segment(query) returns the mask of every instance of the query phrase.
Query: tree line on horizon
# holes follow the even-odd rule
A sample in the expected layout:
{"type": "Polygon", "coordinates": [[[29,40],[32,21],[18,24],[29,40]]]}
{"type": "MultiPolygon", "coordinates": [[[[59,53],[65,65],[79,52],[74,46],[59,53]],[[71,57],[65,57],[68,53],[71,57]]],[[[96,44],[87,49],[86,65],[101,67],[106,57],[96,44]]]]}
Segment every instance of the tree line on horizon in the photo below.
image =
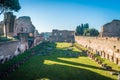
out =
{"type": "Polygon", "coordinates": [[[98,36],[99,35],[99,31],[97,29],[93,28],[89,28],[89,24],[87,22],[86,24],[82,24],[77,26],[75,31],[75,35],[80,36],[98,36]]]}

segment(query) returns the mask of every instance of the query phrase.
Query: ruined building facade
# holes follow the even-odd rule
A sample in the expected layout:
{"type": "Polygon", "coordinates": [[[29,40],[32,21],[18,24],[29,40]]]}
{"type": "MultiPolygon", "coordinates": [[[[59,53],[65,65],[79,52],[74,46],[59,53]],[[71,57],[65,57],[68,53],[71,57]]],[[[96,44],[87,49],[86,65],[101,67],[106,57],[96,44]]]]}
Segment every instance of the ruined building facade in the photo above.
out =
{"type": "Polygon", "coordinates": [[[6,26],[4,28],[4,36],[6,32],[8,36],[13,37],[14,31],[14,25],[16,17],[17,16],[13,15],[13,12],[8,12],[4,14],[4,22],[6,26]]]}
{"type": "Polygon", "coordinates": [[[12,12],[8,12],[4,14],[4,20],[0,22],[0,35],[4,35],[4,37],[7,33],[7,36],[12,37],[13,37],[14,31],[14,25],[16,17],[15,14],[14,16],[12,12]]]}
{"type": "Polygon", "coordinates": [[[120,20],[114,20],[111,22],[106,24],[101,27],[101,36],[104,37],[120,37],[120,20]]]}
{"type": "Polygon", "coordinates": [[[22,45],[23,43],[22,47],[23,45],[23,49],[27,49],[31,47],[33,45],[34,41],[34,33],[35,29],[34,25],[33,25],[30,17],[26,16],[21,16],[23,17],[18,17],[20,18],[16,19],[15,24],[14,32],[15,30],[14,35],[14,36],[18,36],[17,37],[20,41],[22,45]]]}
{"type": "Polygon", "coordinates": [[[35,28],[31,21],[30,17],[26,16],[21,16],[23,17],[19,17],[17,20],[16,18],[15,25],[14,32],[15,30],[14,35],[15,36],[17,36],[17,34],[22,33],[34,33],[35,28]]]}
{"type": "Polygon", "coordinates": [[[62,30],[53,30],[52,33],[51,40],[54,42],[74,42],[74,31],[62,30]]]}

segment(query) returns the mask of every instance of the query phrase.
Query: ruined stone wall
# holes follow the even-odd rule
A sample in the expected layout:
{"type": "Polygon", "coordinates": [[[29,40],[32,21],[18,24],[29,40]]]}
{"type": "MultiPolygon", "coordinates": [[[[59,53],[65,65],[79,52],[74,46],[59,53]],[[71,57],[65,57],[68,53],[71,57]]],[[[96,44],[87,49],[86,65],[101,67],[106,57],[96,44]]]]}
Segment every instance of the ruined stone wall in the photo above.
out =
{"type": "MultiPolygon", "coordinates": [[[[25,47],[25,49],[29,49],[28,48],[29,45],[29,48],[32,47],[34,40],[33,42],[34,38],[34,32],[35,28],[33,24],[32,23],[31,18],[28,16],[21,16],[23,17],[18,17],[20,18],[16,19],[15,24],[15,29],[14,27],[15,31],[14,29],[15,33],[14,31],[14,36],[20,37],[19,38],[21,42],[25,47]],[[27,44],[28,44],[28,45],[27,45],[27,44]]],[[[24,51],[23,48],[22,51],[24,51]]]]}
{"type": "Polygon", "coordinates": [[[82,45],[87,48],[92,50],[94,52],[99,52],[99,53],[102,57],[110,60],[111,61],[115,62],[116,64],[120,64],[120,50],[119,52],[120,48],[120,42],[119,38],[107,38],[93,37],[83,37],[77,36],[76,35],[75,40],[77,43],[82,45]]]}
{"type": "Polygon", "coordinates": [[[18,33],[34,33],[34,30],[35,28],[31,21],[31,18],[28,16],[21,16],[23,17],[19,17],[17,20],[16,18],[15,25],[14,32],[15,30],[14,35],[15,36],[17,36],[18,33]]]}
{"type": "Polygon", "coordinates": [[[73,41],[74,43],[74,31],[62,30],[53,30],[52,32],[52,36],[51,37],[52,41],[57,42],[69,42],[73,41]]]}
{"type": "Polygon", "coordinates": [[[18,55],[22,53],[26,50],[30,48],[28,48],[28,43],[27,42],[13,41],[9,41],[11,42],[1,43],[0,44],[0,63],[2,59],[2,62],[6,62],[5,61],[10,59],[13,58],[13,57],[18,55]]]}
{"type": "Polygon", "coordinates": [[[1,43],[0,44],[0,60],[3,59],[13,57],[16,50],[17,50],[17,46],[19,45],[19,41],[9,41],[11,42],[1,43]]]}
{"type": "Polygon", "coordinates": [[[101,36],[104,37],[120,37],[120,20],[114,20],[111,22],[106,24],[101,27],[101,36]]]}
{"type": "Polygon", "coordinates": [[[4,30],[4,36],[6,32],[8,36],[13,37],[14,31],[14,25],[16,17],[17,16],[13,15],[13,12],[8,12],[4,14],[4,20],[6,25],[5,29],[6,27],[6,30],[4,30]]]}

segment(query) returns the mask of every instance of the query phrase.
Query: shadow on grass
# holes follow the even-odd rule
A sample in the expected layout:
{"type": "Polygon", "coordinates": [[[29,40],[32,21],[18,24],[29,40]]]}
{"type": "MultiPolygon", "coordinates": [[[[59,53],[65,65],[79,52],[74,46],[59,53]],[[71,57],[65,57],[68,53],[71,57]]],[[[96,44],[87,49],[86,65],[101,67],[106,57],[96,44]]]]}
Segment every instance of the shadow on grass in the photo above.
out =
{"type": "MultiPolygon", "coordinates": [[[[95,72],[91,71],[87,69],[80,68],[74,67],[75,66],[81,66],[83,67],[96,69],[103,70],[103,69],[98,67],[87,64],[78,63],[74,62],[67,61],[59,59],[60,58],[77,58],[81,56],[81,57],[85,57],[87,56],[83,53],[75,51],[70,51],[62,49],[56,48],[56,44],[52,44],[53,50],[51,50],[47,51],[46,48],[47,47],[49,46],[45,44],[41,46],[46,49],[44,51],[48,52],[48,55],[37,55],[41,53],[37,53],[35,56],[31,57],[31,59],[23,65],[17,70],[9,75],[5,80],[112,80],[111,78],[101,75],[95,72]],[[45,64],[46,59],[47,60],[55,62],[54,64],[45,64]],[[67,54],[77,54],[76,56],[72,56],[67,54]],[[69,65],[73,65],[73,66],[67,66],[69,65]],[[57,63],[61,63],[62,64],[57,64],[57,63]],[[64,64],[68,64],[68,65],[64,65],[64,64]],[[78,55],[79,54],[81,55],[78,55]]],[[[51,47],[50,44],[49,47],[51,47]]]]}
{"type": "Polygon", "coordinates": [[[45,67],[48,67],[50,68],[47,68],[47,71],[46,68],[41,70],[43,70],[43,73],[36,74],[39,76],[35,76],[37,77],[33,79],[35,80],[45,78],[47,78],[51,80],[113,80],[113,79],[103,76],[97,73],[93,72],[92,71],[81,68],[77,68],[69,66],[62,65],[58,64],[55,64],[51,65],[45,65],[45,67]]]}
{"type": "Polygon", "coordinates": [[[56,59],[52,61],[57,61],[57,62],[69,64],[77,66],[81,66],[89,68],[97,69],[101,70],[105,70],[102,68],[98,67],[86,64],[77,63],[68,61],[57,59],[56,59]]]}

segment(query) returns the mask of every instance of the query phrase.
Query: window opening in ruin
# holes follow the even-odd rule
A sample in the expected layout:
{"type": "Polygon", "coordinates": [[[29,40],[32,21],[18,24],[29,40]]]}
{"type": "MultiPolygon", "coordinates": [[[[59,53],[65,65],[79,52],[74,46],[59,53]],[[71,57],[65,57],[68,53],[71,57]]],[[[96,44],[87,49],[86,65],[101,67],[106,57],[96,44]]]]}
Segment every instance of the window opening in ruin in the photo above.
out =
{"type": "Polygon", "coordinates": [[[53,34],[56,36],[56,33],[53,34]]]}
{"type": "Polygon", "coordinates": [[[62,36],[62,33],[60,33],[60,36],[62,36]]]}
{"type": "Polygon", "coordinates": [[[21,27],[20,31],[23,32],[23,27],[21,27]]]}

